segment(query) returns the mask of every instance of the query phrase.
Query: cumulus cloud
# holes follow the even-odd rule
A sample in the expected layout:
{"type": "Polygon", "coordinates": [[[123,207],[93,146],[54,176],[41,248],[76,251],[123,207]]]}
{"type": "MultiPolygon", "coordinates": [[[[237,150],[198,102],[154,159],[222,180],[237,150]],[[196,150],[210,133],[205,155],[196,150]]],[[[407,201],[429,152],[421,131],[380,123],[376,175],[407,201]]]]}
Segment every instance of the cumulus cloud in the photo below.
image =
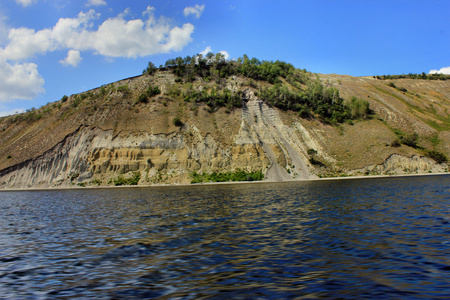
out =
{"type": "MultiPolygon", "coordinates": [[[[60,18],[53,27],[40,30],[22,27],[7,30],[8,34],[3,39],[4,48],[0,48],[0,101],[6,101],[14,99],[31,99],[44,91],[43,87],[44,81],[38,72],[36,64],[23,62],[38,54],[43,54],[58,50],[69,50],[65,59],[59,62],[65,65],[77,66],[81,61],[81,51],[91,51],[108,59],[119,57],[133,58],[175,51],[179,51],[192,41],[192,35],[194,31],[194,26],[188,22],[180,27],[173,25],[166,17],[157,18],[154,14],[154,8],[149,6],[143,13],[143,19],[126,20],[127,11],[117,16],[103,21],[98,27],[94,28],[94,22],[101,16],[92,9],[87,12],[80,12],[75,18],[60,18]]],[[[87,2],[94,4],[103,2],[99,0],[87,2]]],[[[0,37],[4,27],[0,21],[0,37]]],[[[32,1],[20,0],[24,3],[32,3],[32,1]]]]}
{"type": "Polygon", "coordinates": [[[204,56],[208,53],[211,52],[212,52],[212,48],[209,46],[208,46],[204,49],[206,50],[200,51],[202,52],[198,53],[204,56]]]}
{"type": "Polygon", "coordinates": [[[19,4],[25,7],[26,7],[36,2],[36,0],[15,0],[17,4],[19,4]]]}
{"type": "Polygon", "coordinates": [[[6,102],[12,99],[31,99],[44,92],[44,79],[39,74],[37,70],[37,65],[33,63],[16,64],[12,65],[4,60],[0,59],[0,102],[6,102]]]}
{"type": "Polygon", "coordinates": [[[88,0],[88,3],[87,1],[86,6],[96,6],[107,5],[106,1],[102,0],[88,0]]]}
{"type": "Polygon", "coordinates": [[[200,17],[204,10],[205,6],[206,5],[199,5],[197,4],[193,7],[186,7],[184,10],[184,16],[186,17],[190,15],[194,15],[196,18],[200,18],[200,17]]]}
{"type": "Polygon", "coordinates": [[[434,69],[429,71],[429,74],[445,74],[450,75],[450,66],[448,67],[444,67],[439,70],[434,70],[434,69]]]}
{"type": "Polygon", "coordinates": [[[224,54],[224,58],[227,60],[228,60],[230,56],[228,52],[223,50],[218,52],[221,53],[223,56],[224,54]]]}
{"type": "Polygon", "coordinates": [[[75,18],[61,18],[53,28],[37,31],[27,28],[19,28],[10,30],[8,37],[9,43],[4,49],[0,49],[0,56],[8,60],[18,60],[31,57],[35,54],[67,48],[80,51],[91,50],[98,54],[109,57],[136,57],[181,50],[185,46],[192,41],[191,36],[194,30],[194,26],[188,22],[181,27],[173,26],[164,18],[157,19],[153,13],[153,8],[148,7],[145,13],[147,19],[124,20],[124,14],[105,20],[96,30],[92,30],[92,21],[100,16],[93,10],[82,12],[75,18]]]}
{"type": "Polygon", "coordinates": [[[67,56],[64,60],[60,60],[60,63],[67,66],[70,65],[74,67],[75,67],[80,63],[82,59],[80,53],[80,51],[76,50],[69,50],[67,56]]]}

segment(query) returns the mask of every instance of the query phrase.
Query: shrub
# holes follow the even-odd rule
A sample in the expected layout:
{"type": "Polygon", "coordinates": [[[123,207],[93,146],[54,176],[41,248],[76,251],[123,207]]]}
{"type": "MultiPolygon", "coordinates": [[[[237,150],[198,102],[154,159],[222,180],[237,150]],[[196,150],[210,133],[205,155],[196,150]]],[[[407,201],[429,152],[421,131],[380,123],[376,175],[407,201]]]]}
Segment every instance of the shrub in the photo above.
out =
{"type": "Polygon", "coordinates": [[[369,102],[366,100],[360,99],[353,96],[352,96],[350,101],[347,105],[351,111],[352,118],[357,119],[367,119],[368,117],[371,113],[371,111],[369,107],[369,102]]]}
{"type": "Polygon", "coordinates": [[[313,156],[318,153],[317,152],[315,149],[309,148],[307,151],[308,155],[313,156]]]}
{"type": "Polygon", "coordinates": [[[132,177],[130,178],[125,179],[123,176],[119,175],[116,180],[115,178],[113,181],[113,182],[115,186],[128,185],[138,185],[141,176],[140,172],[134,172],[132,177]]]}
{"type": "Polygon", "coordinates": [[[138,102],[141,103],[148,103],[148,98],[147,94],[144,93],[142,94],[138,97],[138,102]]]}
{"type": "Polygon", "coordinates": [[[447,162],[447,157],[442,153],[435,151],[428,151],[427,154],[427,156],[431,158],[436,161],[436,162],[440,164],[446,162],[447,162]]]}
{"type": "Polygon", "coordinates": [[[386,84],[387,86],[391,87],[396,88],[395,84],[392,82],[390,82],[386,84]]]}
{"type": "Polygon", "coordinates": [[[235,170],[237,171],[231,172],[222,172],[216,173],[218,172],[199,174],[194,171],[191,175],[192,179],[191,183],[212,182],[218,182],[241,181],[254,181],[263,180],[264,178],[262,171],[247,172],[239,169],[235,170]]]}
{"type": "Polygon", "coordinates": [[[407,135],[406,137],[402,137],[401,139],[401,143],[405,145],[409,146],[413,148],[419,148],[418,143],[417,145],[418,139],[419,137],[417,133],[413,133],[415,134],[407,135]]]}
{"type": "Polygon", "coordinates": [[[66,95],[65,95],[61,98],[61,102],[66,102],[68,100],[68,96],[66,95]]]}
{"type": "Polygon", "coordinates": [[[325,166],[323,162],[322,164],[322,162],[318,160],[313,157],[312,156],[309,160],[309,161],[312,165],[321,166],[325,166]]]}
{"type": "Polygon", "coordinates": [[[173,124],[178,127],[179,127],[183,126],[183,122],[181,121],[179,117],[175,117],[173,120],[173,124]]]}
{"type": "Polygon", "coordinates": [[[129,89],[128,85],[122,85],[117,87],[117,91],[123,93],[124,96],[128,95],[130,93],[130,89],[129,89]]]}
{"type": "Polygon", "coordinates": [[[397,139],[393,141],[392,141],[390,146],[393,147],[400,147],[401,145],[400,141],[397,139]]]}
{"type": "Polygon", "coordinates": [[[148,96],[148,97],[152,97],[161,93],[161,91],[158,86],[152,87],[154,86],[149,86],[146,91],[146,92],[148,96]]]}
{"type": "Polygon", "coordinates": [[[102,183],[103,182],[99,179],[92,179],[91,184],[94,184],[100,186],[102,183]]]}

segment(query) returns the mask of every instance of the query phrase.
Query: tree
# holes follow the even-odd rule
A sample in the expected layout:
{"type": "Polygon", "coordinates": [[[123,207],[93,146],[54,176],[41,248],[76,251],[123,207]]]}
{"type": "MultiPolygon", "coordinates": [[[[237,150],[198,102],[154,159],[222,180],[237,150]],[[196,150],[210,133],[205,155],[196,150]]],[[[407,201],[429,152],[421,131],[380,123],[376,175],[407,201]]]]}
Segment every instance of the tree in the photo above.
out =
{"type": "Polygon", "coordinates": [[[152,62],[148,62],[147,68],[143,70],[143,74],[152,75],[156,72],[157,68],[156,67],[152,62]]]}

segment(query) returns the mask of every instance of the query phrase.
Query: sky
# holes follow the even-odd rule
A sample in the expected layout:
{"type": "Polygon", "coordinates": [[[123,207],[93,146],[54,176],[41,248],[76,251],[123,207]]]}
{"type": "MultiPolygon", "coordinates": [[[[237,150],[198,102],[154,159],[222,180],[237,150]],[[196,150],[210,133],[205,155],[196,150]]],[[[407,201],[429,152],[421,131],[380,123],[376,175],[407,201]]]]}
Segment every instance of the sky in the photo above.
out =
{"type": "Polygon", "coordinates": [[[221,52],[230,60],[246,55],[263,60],[281,60],[315,73],[331,73],[361,76],[436,72],[450,74],[450,0],[257,0],[131,0],[0,0],[0,116],[21,112],[59,100],[64,95],[75,94],[142,73],[150,60],[158,67],[170,58],[190,56],[200,53],[221,52]]]}

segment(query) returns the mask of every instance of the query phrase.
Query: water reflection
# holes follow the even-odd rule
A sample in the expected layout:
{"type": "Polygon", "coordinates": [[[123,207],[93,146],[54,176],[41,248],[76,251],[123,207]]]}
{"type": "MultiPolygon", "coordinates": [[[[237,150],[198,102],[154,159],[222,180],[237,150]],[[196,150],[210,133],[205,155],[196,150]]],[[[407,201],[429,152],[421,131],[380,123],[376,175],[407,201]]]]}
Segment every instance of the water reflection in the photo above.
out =
{"type": "Polygon", "coordinates": [[[448,176],[389,179],[237,185],[219,185],[176,187],[1,193],[0,244],[0,297],[67,298],[183,298],[299,298],[447,298],[450,285],[450,264],[448,176]]]}

